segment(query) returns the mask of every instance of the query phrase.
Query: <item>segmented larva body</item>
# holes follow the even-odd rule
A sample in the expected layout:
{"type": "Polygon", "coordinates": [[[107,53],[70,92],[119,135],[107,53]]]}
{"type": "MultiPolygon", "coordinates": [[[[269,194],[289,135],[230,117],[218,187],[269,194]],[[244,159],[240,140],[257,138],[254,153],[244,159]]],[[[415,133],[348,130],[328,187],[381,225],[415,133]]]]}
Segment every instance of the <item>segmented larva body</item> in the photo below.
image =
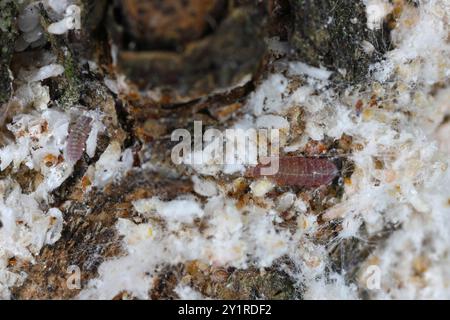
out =
{"type": "Polygon", "coordinates": [[[77,120],[71,127],[69,133],[67,144],[67,157],[69,162],[76,163],[81,157],[85,149],[86,145],[86,141],[88,137],[91,130],[92,124],[92,118],[85,116],[80,116],[77,120]]]}
{"type": "MultiPolygon", "coordinates": [[[[268,179],[272,180],[277,184],[283,186],[297,186],[309,188],[313,188],[329,184],[338,176],[339,171],[335,164],[331,160],[322,158],[292,157],[279,157],[279,165],[278,172],[273,175],[266,175],[268,179]]],[[[270,165],[258,165],[247,170],[247,176],[254,177],[262,177],[261,168],[269,166],[270,165]]]]}

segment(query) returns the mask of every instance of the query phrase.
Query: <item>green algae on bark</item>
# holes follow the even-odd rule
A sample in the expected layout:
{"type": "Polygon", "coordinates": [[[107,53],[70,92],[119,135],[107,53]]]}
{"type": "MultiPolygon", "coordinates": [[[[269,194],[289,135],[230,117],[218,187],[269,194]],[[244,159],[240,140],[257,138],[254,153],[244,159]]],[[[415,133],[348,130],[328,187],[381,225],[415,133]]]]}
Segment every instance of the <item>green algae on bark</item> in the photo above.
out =
{"type": "Polygon", "coordinates": [[[342,79],[353,83],[360,82],[366,78],[369,65],[381,57],[384,52],[389,48],[390,38],[388,29],[384,26],[378,30],[370,30],[367,26],[366,8],[362,1],[316,0],[290,0],[293,25],[290,36],[290,43],[295,48],[298,59],[317,67],[323,66],[332,70],[342,79]],[[375,47],[373,54],[367,54],[363,49],[364,40],[370,43],[375,47]]]}
{"type": "Polygon", "coordinates": [[[18,33],[15,24],[15,18],[17,15],[17,6],[16,1],[0,0],[0,42],[2,45],[0,51],[0,105],[8,101],[12,92],[12,79],[9,67],[14,49],[14,43],[18,33]]]}

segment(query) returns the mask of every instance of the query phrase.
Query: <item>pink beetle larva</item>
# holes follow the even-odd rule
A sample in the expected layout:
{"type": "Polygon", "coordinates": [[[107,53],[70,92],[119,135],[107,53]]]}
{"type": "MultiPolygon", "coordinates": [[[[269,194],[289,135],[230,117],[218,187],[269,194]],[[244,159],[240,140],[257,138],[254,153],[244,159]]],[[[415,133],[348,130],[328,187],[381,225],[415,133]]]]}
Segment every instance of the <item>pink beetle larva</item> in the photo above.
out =
{"type": "MultiPolygon", "coordinates": [[[[296,186],[309,188],[313,188],[329,184],[338,176],[339,172],[338,168],[331,160],[323,158],[312,158],[295,156],[293,157],[288,156],[284,157],[279,157],[279,167],[277,172],[272,175],[267,175],[266,177],[281,186],[296,186]]],[[[258,165],[249,169],[246,175],[250,177],[262,177],[261,168],[266,166],[258,165]]]]}
{"type": "Polygon", "coordinates": [[[92,123],[93,119],[89,117],[85,116],[80,116],[74,124],[70,127],[66,150],[67,152],[68,161],[72,163],[76,163],[81,157],[85,149],[86,145],[86,141],[88,137],[92,127],[92,123]]]}

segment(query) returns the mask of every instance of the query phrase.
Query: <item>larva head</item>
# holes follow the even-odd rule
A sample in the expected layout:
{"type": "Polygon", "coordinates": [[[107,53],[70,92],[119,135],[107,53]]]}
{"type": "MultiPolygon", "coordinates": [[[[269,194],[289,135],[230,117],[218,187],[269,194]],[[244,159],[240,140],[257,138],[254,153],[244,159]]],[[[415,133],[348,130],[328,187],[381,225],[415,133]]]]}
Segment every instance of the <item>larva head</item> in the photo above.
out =
{"type": "Polygon", "coordinates": [[[326,159],[317,159],[315,160],[320,160],[320,163],[316,164],[318,165],[318,170],[317,181],[318,185],[327,185],[333,182],[333,181],[339,174],[339,170],[335,163],[333,161],[326,159]]]}

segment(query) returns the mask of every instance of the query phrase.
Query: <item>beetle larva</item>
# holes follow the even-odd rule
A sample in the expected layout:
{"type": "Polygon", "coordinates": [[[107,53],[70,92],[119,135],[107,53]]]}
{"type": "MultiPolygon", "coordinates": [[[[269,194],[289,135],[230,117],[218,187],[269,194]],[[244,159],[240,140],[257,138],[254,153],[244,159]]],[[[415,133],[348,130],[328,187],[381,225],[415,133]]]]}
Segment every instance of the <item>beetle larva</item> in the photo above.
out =
{"type": "MultiPolygon", "coordinates": [[[[272,180],[279,185],[284,186],[297,186],[311,188],[329,184],[336,178],[339,172],[338,168],[331,160],[323,158],[293,157],[279,157],[279,170],[273,175],[267,175],[267,178],[272,180]]],[[[262,177],[261,170],[264,166],[260,164],[247,170],[247,176],[254,177],[262,177]]]]}
{"type": "Polygon", "coordinates": [[[85,149],[87,139],[91,130],[92,118],[85,116],[80,116],[75,123],[70,129],[67,144],[67,153],[68,161],[75,163],[80,159],[85,149]]]}

